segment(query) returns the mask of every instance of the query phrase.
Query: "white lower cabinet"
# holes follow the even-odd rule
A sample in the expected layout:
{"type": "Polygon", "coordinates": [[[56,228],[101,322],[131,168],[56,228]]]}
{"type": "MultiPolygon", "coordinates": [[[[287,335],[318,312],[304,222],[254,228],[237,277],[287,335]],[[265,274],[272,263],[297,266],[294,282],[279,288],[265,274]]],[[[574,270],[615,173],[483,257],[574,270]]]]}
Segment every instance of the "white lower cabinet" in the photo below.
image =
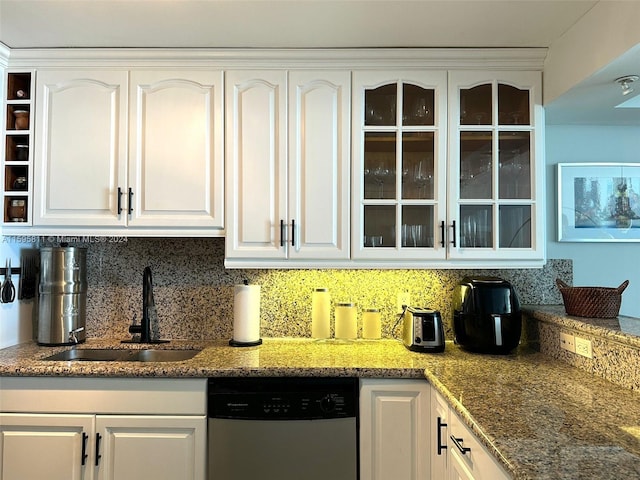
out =
{"type": "Polygon", "coordinates": [[[93,443],[93,438],[90,434],[94,427],[94,415],[9,414],[0,414],[0,479],[5,480],[19,479],[24,480],[38,479],[59,480],[77,480],[91,478],[92,469],[88,465],[88,457],[84,457],[89,451],[89,442],[93,443]]]}
{"type": "Polygon", "coordinates": [[[436,390],[432,388],[431,407],[431,424],[430,428],[432,445],[431,450],[431,479],[462,480],[506,480],[512,477],[503,469],[470,429],[465,425],[436,390]]]}
{"type": "Polygon", "coordinates": [[[424,380],[411,380],[363,379],[361,383],[360,396],[360,480],[422,480],[429,479],[429,423],[430,385],[424,380]]]}
{"type": "Polygon", "coordinates": [[[95,464],[99,465],[97,478],[99,480],[184,479],[192,480],[205,478],[203,463],[206,456],[206,419],[198,416],[164,416],[98,415],[96,419],[96,431],[102,445],[94,451],[102,458],[95,458],[95,464]]]}
{"type": "Polygon", "coordinates": [[[424,380],[404,379],[362,379],[360,387],[360,480],[508,480],[510,476],[450,407],[446,400],[424,380]]]}
{"type": "Polygon", "coordinates": [[[137,480],[151,478],[155,480],[204,480],[206,476],[206,379],[175,380],[167,379],[140,380],[129,379],[1,378],[0,401],[3,410],[0,414],[0,480],[76,480],[137,480]]]}

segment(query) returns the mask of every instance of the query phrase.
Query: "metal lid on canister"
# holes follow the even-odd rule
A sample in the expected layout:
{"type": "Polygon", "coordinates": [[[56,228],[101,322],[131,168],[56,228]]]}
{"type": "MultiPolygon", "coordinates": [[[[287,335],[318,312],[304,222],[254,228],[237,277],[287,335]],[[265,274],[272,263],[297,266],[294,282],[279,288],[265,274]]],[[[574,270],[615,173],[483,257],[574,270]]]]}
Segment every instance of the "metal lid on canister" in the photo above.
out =
{"type": "Polygon", "coordinates": [[[339,307],[354,307],[355,305],[354,303],[350,302],[339,302],[334,306],[339,307]]]}

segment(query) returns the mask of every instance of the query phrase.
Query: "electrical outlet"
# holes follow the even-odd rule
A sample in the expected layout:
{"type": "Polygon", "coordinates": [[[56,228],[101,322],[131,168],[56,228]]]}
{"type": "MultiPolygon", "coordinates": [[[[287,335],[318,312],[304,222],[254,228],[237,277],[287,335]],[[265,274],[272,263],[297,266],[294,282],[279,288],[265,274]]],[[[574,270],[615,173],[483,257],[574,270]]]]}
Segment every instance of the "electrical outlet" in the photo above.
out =
{"type": "Polygon", "coordinates": [[[409,306],[410,304],[410,296],[409,292],[404,291],[406,292],[398,292],[397,297],[396,308],[396,312],[397,314],[401,314],[403,312],[404,306],[409,306]]]}
{"type": "Polygon", "coordinates": [[[574,336],[566,333],[561,332],[560,335],[560,344],[561,348],[570,352],[574,353],[576,352],[574,336]]]}
{"type": "Polygon", "coordinates": [[[593,358],[592,346],[592,342],[590,340],[581,338],[579,337],[575,337],[575,353],[579,355],[583,356],[587,358],[593,358]]]}

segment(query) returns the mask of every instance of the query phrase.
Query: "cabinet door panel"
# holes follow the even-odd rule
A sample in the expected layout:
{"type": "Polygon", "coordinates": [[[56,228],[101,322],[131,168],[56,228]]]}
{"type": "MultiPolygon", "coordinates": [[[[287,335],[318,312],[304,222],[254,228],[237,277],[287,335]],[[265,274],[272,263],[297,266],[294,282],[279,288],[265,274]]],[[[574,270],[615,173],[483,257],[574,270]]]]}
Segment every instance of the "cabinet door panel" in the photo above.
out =
{"type": "Polygon", "coordinates": [[[109,72],[75,71],[41,71],[37,77],[37,118],[38,124],[35,152],[34,225],[79,225],[112,226],[124,224],[125,216],[118,214],[118,186],[126,190],[126,133],[127,73],[123,71],[109,72]]]}
{"type": "Polygon", "coordinates": [[[447,135],[446,72],[422,71],[358,71],[353,74],[353,95],[352,130],[353,145],[352,172],[353,177],[351,250],[353,259],[382,260],[443,260],[447,254],[440,226],[445,221],[447,197],[446,180],[446,141],[447,135]]]}
{"type": "Polygon", "coordinates": [[[429,450],[429,384],[425,381],[370,380],[362,382],[360,393],[360,469],[360,480],[381,480],[394,479],[415,480],[429,478],[428,454],[429,450]]]}
{"type": "Polygon", "coordinates": [[[287,222],[286,199],[286,137],[285,133],[286,117],[286,72],[258,72],[244,71],[240,72],[226,72],[226,108],[227,184],[231,194],[227,201],[229,224],[226,238],[227,258],[284,258],[286,250],[280,245],[286,240],[281,233],[280,222],[287,222]]]}
{"type": "Polygon", "coordinates": [[[290,140],[289,163],[290,168],[289,199],[289,218],[295,221],[295,245],[289,249],[289,258],[349,259],[349,132],[350,73],[346,72],[291,72],[289,78],[289,110],[290,140]]]}
{"type": "Polygon", "coordinates": [[[147,478],[157,480],[205,480],[206,439],[206,417],[128,416],[99,415],[96,419],[96,431],[103,436],[100,463],[98,471],[98,480],[138,480],[147,478]]]}
{"type": "Polygon", "coordinates": [[[222,72],[176,72],[166,71],[140,72],[134,71],[131,75],[131,146],[129,167],[130,185],[133,190],[133,211],[129,222],[129,226],[202,227],[223,228],[223,205],[222,88],[222,72]]]}
{"type": "Polygon", "coordinates": [[[544,258],[544,239],[543,198],[544,194],[541,77],[539,72],[508,72],[454,71],[449,74],[449,122],[450,142],[448,223],[455,229],[456,245],[451,245],[448,254],[450,259],[479,260],[540,260],[544,258]]]}
{"type": "Polygon", "coordinates": [[[89,457],[82,466],[83,440],[83,432],[87,435],[85,451],[88,455],[92,450],[93,415],[43,415],[21,414],[1,414],[0,419],[0,480],[82,480],[89,480],[93,476],[89,457]]]}

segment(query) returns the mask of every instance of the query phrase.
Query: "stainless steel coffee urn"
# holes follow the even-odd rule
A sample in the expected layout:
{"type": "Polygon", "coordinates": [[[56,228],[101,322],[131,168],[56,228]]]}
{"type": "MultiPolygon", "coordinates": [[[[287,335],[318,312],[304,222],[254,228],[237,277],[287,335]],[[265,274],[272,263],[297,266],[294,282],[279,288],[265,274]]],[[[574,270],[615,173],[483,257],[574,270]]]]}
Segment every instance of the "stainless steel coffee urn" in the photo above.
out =
{"type": "Polygon", "coordinates": [[[70,345],[84,342],[86,338],[85,324],[86,320],[87,279],[86,270],[86,247],[41,247],[40,252],[40,275],[38,307],[38,328],[37,343],[41,345],[70,345]]]}

